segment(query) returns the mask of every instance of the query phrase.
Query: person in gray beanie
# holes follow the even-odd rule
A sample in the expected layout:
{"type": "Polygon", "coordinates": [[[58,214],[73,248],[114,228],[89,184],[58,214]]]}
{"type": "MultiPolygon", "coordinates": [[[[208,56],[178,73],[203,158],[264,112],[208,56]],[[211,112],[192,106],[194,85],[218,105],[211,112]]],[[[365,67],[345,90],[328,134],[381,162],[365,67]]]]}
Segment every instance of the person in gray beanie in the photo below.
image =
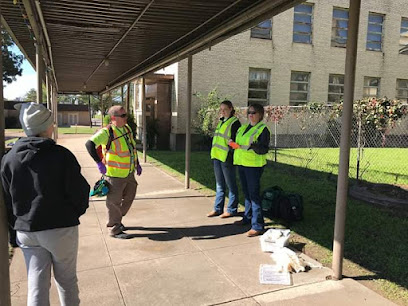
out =
{"type": "Polygon", "coordinates": [[[89,194],[90,186],[81,174],[81,167],[73,154],[67,149],[58,145],[51,138],[53,130],[53,117],[51,112],[41,104],[31,103],[25,103],[14,106],[20,112],[19,119],[27,137],[20,138],[3,158],[1,164],[1,178],[9,225],[16,229],[17,243],[23,253],[26,263],[28,283],[27,305],[49,305],[49,291],[51,280],[51,267],[53,268],[54,276],[60,299],[61,305],[79,305],[79,292],[76,271],[78,247],[78,233],[79,217],[84,214],[89,205],[89,194]]]}

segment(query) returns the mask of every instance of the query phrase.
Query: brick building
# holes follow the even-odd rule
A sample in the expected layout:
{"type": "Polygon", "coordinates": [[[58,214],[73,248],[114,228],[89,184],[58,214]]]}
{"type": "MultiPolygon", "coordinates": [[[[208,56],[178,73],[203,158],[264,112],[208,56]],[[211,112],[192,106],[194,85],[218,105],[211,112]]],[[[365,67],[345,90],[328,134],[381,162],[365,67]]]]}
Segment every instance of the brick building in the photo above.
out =
{"type": "MultiPolygon", "coordinates": [[[[251,30],[239,34],[223,42],[209,48],[193,56],[193,92],[207,93],[216,86],[221,95],[229,98],[237,106],[246,106],[252,101],[267,105],[300,105],[310,102],[326,102],[335,103],[341,99],[343,91],[348,19],[348,0],[317,0],[306,2],[267,20],[251,30]]],[[[404,48],[408,43],[408,7],[406,0],[385,1],[381,0],[363,0],[361,6],[355,91],[355,99],[370,96],[408,99],[408,49],[404,48]]],[[[171,149],[181,149],[184,145],[187,72],[187,60],[183,60],[172,67],[174,74],[173,98],[171,104],[171,122],[170,145],[171,149]]],[[[199,106],[197,99],[193,98],[192,112],[194,116],[199,106]]]]}

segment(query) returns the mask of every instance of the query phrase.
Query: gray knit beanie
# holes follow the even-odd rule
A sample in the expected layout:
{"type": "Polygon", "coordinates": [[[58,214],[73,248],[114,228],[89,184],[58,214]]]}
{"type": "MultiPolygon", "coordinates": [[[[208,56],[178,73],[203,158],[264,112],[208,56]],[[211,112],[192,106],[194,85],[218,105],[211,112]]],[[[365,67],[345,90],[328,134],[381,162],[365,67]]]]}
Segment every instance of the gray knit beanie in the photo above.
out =
{"type": "Polygon", "coordinates": [[[53,117],[51,111],[49,110],[41,104],[31,102],[29,103],[19,103],[14,105],[14,108],[20,111],[19,119],[21,124],[24,131],[27,136],[34,136],[38,135],[42,132],[46,131],[53,122],[53,117]]]}

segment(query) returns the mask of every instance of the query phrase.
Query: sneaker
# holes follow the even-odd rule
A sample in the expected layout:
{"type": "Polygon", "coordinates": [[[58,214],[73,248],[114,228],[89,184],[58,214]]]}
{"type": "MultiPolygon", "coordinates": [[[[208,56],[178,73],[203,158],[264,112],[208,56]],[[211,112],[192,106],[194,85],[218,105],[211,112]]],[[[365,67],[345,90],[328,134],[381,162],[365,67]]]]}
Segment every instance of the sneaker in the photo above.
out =
{"type": "Polygon", "coordinates": [[[127,229],[125,225],[122,223],[121,223],[119,228],[122,232],[126,230],[127,229]]]}
{"type": "Polygon", "coordinates": [[[123,232],[121,232],[117,234],[111,234],[110,236],[114,238],[121,239],[128,239],[132,237],[126,233],[122,231],[123,232]]]}
{"type": "Polygon", "coordinates": [[[206,217],[215,217],[221,215],[221,213],[220,212],[212,211],[206,215],[208,216],[206,217]]]}

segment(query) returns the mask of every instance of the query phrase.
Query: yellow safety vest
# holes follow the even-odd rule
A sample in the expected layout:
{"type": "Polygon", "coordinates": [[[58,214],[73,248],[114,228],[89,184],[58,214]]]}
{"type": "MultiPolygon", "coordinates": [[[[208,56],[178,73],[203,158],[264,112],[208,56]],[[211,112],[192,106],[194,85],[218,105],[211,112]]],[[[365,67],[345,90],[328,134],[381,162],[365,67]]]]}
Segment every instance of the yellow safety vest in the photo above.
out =
{"type": "Polygon", "coordinates": [[[236,139],[236,143],[240,145],[240,148],[234,150],[234,154],[233,159],[234,161],[234,165],[239,165],[249,167],[263,167],[266,163],[266,154],[263,155],[255,153],[252,149],[248,150],[251,144],[257,141],[259,136],[265,128],[267,128],[265,124],[261,121],[256,125],[251,128],[244,134],[245,131],[249,125],[249,124],[244,125],[239,128],[237,134],[236,139]]]}
{"type": "Polygon", "coordinates": [[[231,139],[231,128],[233,124],[239,119],[233,116],[228,119],[223,123],[220,121],[217,126],[215,132],[212,143],[211,154],[211,159],[216,159],[222,161],[220,162],[225,162],[227,158],[229,149],[228,144],[228,140],[231,139]]]}
{"type": "MultiPolygon", "coordinates": [[[[125,132],[123,134],[116,126],[112,125],[114,137],[112,141],[110,149],[106,153],[105,159],[107,168],[107,172],[106,175],[112,177],[117,177],[122,178],[127,177],[130,173],[134,171],[137,159],[136,143],[133,137],[130,127],[127,124],[124,128],[125,132]]],[[[110,132],[105,128],[108,133],[110,132]]]]}

